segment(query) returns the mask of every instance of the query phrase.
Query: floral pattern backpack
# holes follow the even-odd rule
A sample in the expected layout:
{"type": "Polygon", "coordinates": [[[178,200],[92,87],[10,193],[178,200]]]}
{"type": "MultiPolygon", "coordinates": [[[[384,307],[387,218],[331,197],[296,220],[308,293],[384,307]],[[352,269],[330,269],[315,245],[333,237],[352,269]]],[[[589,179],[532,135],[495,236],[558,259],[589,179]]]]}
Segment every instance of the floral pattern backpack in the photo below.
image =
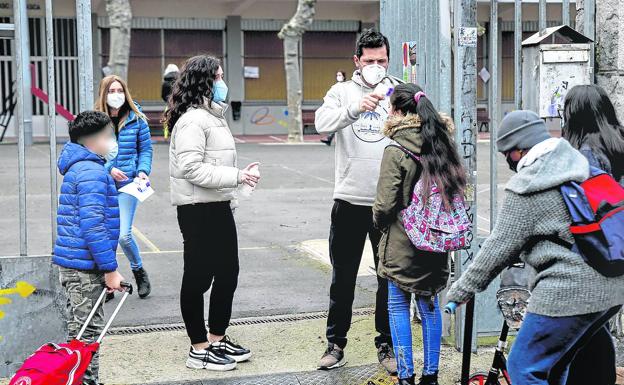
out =
{"type": "MultiPolygon", "coordinates": [[[[457,194],[453,197],[450,210],[444,205],[442,197],[435,182],[431,186],[429,191],[425,192],[422,178],[415,185],[410,204],[400,213],[406,233],[414,246],[420,250],[443,253],[444,252],[459,250],[465,248],[472,224],[468,216],[463,195],[457,194]],[[428,199],[424,200],[425,194],[428,194],[428,199]]],[[[420,157],[398,144],[390,144],[400,149],[415,161],[420,162],[420,157]]]]}

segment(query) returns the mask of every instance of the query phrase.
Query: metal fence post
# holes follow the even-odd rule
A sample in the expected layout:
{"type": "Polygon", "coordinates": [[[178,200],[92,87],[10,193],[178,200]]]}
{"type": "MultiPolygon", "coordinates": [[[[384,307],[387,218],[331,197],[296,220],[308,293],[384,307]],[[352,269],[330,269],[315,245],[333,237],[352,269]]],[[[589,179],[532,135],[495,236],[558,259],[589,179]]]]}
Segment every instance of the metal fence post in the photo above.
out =
{"type": "Polygon", "coordinates": [[[538,14],[539,32],[541,36],[544,32],[544,30],[547,26],[547,4],[546,0],[539,0],[539,12],[538,14]]]}
{"type": "Polygon", "coordinates": [[[514,15],[514,100],[516,109],[522,109],[522,73],[521,68],[522,56],[522,32],[522,0],[515,0],[514,15]]]}
{"type": "Polygon", "coordinates": [[[562,24],[570,26],[570,1],[568,0],[562,0],[562,24]]]}
{"type": "MultiPolygon", "coordinates": [[[[455,134],[459,153],[463,160],[467,172],[466,201],[468,212],[473,224],[473,233],[468,238],[470,242],[465,250],[456,253],[455,262],[456,274],[460,274],[463,269],[473,260],[478,248],[477,233],[477,213],[476,174],[477,146],[476,87],[477,78],[476,59],[477,35],[476,0],[454,0],[454,45],[455,49],[454,72],[454,120],[457,127],[455,134]]],[[[456,344],[463,339],[463,322],[456,322],[456,344]]],[[[470,308],[474,309],[474,300],[465,310],[469,314],[470,308]]],[[[477,341],[473,337],[473,344],[477,341]]]]}
{"type": "Polygon", "coordinates": [[[450,115],[452,110],[452,98],[451,86],[452,82],[451,75],[451,41],[450,0],[440,0],[440,6],[439,10],[440,20],[440,62],[440,75],[439,79],[440,89],[440,97],[439,110],[450,115]]]}
{"type": "MultiPolygon", "coordinates": [[[[583,27],[584,27],[582,33],[586,36],[595,41],[596,40],[595,25],[595,7],[596,5],[595,0],[584,0],[584,5],[583,18],[584,16],[583,27]]],[[[593,84],[595,81],[595,44],[590,44],[590,64],[591,72],[590,77],[593,84]]]]}
{"type": "Polygon", "coordinates": [[[497,130],[500,115],[499,90],[499,67],[498,63],[499,51],[498,47],[499,33],[498,6],[498,0],[490,0],[490,42],[491,72],[489,100],[490,110],[490,120],[489,124],[490,140],[490,230],[492,230],[495,224],[497,209],[497,148],[496,144],[497,130]]]}
{"type": "Polygon", "coordinates": [[[91,0],[76,0],[77,35],[78,55],[79,81],[79,111],[81,112],[86,110],[93,109],[94,104],[93,85],[93,68],[92,45],[91,0]]]}
{"type": "Polygon", "coordinates": [[[20,244],[19,251],[21,256],[27,256],[27,236],[26,193],[25,158],[25,104],[30,102],[29,93],[25,93],[25,69],[28,69],[28,45],[24,45],[28,40],[28,35],[24,36],[24,29],[28,34],[28,23],[26,9],[26,0],[14,0],[13,5],[15,32],[14,36],[15,52],[16,86],[16,127],[18,139],[18,193],[20,240],[20,244]]]}
{"type": "Polygon", "coordinates": [[[56,124],[55,71],[54,39],[53,26],[53,15],[52,0],[46,0],[45,5],[46,35],[47,71],[48,105],[48,124],[50,147],[50,173],[51,219],[52,249],[56,239],[56,217],[58,204],[57,191],[57,178],[56,161],[57,157],[56,124]]]}

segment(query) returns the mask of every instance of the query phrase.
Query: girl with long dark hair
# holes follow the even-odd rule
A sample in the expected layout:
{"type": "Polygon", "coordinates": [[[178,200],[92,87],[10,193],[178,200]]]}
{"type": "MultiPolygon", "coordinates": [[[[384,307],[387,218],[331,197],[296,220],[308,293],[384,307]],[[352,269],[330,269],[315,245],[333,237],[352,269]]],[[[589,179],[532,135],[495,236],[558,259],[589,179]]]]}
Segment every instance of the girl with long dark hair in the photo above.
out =
{"type": "Polygon", "coordinates": [[[379,262],[378,274],[388,280],[388,308],[393,342],[401,385],[414,384],[414,370],[412,352],[412,339],[410,323],[410,304],[412,295],[416,295],[416,301],[422,320],[424,351],[424,365],[420,385],[437,385],[442,325],[437,295],[446,285],[449,273],[448,262],[448,253],[437,253],[415,249],[405,230],[400,212],[410,204],[415,184],[422,179],[423,191],[429,191],[433,184],[437,186],[444,205],[450,208],[454,195],[463,194],[466,182],[465,172],[451,136],[454,128],[452,120],[447,116],[439,114],[419,86],[412,84],[401,84],[396,87],[390,99],[392,111],[383,132],[400,146],[389,146],[385,149],[377,189],[377,195],[373,208],[374,223],[384,232],[379,247],[379,262]],[[418,156],[419,160],[415,160],[413,155],[418,156]]]}
{"type": "MultiPolygon", "coordinates": [[[[564,126],[561,135],[566,139],[587,158],[591,166],[604,170],[624,185],[624,129],[620,124],[611,101],[604,89],[597,85],[579,85],[570,89],[566,96],[564,107],[564,126]]],[[[616,375],[613,369],[615,365],[615,351],[611,334],[608,325],[598,331],[590,341],[577,354],[570,367],[570,371],[566,385],[571,385],[591,383],[602,384],[615,384],[616,375]]]]}
{"type": "Polygon", "coordinates": [[[602,169],[610,174],[624,186],[624,127],[621,126],[612,103],[606,92],[599,85],[578,85],[569,90],[566,96],[564,107],[564,126],[562,132],[563,137],[587,157],[591,165],[602,169]]]}
{"type": "Polygon", "coordinates": [[[241,183],[254,187],[260,178],[249,170],[258,164],[252,163],[244,169],[238,169],[235,142],[225,118],[227,89],[222,68],[218,59],[205,54],[187,59],[173,87],[165,117],[166,124],[172,128],[170,147],[170,177],[172,202],[177,208],[178,220],[184,242],[184,270],[180,298],[182,316],[192,345],[186,363],[189,368],[225,371],[234,369],[237,363],[250,359],[250,351],[232,342],[225,333],[231,318],[233,297],[237,286],[239,269],[237,234],[233,213],[236,189],[241,183]],[[205,326],[204,311],[204,295],[212,287],[207,331],[205,326]]]}

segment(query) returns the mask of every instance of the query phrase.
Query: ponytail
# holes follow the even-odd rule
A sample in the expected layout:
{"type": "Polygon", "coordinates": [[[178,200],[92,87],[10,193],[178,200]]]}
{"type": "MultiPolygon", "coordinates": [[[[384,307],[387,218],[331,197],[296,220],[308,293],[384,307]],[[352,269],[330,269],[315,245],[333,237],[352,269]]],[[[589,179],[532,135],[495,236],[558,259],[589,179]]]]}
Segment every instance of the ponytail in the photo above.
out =
{"type": "Polygon", "coordinates": [[[421,175],[424,185],[424,191],[430,191],[432,183],[436,184],[445,205],[450,208],[454,195],[463,194],[466,184],[466,175],[458,153],[450,134],[448,125],[442,118],[422,89],[416,84],[399,84],[395,89],[390,100],[394,110],[405,114],[416,114],[420,119],[423,142],[421,152],[421,161],[423,168],[421,175]]]}

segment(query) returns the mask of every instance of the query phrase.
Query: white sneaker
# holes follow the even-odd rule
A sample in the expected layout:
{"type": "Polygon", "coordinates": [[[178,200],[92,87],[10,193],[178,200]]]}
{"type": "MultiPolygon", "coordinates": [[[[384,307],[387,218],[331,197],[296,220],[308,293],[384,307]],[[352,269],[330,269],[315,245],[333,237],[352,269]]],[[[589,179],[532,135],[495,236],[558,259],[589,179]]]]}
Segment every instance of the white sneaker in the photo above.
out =
{"type": "Polygon", "coordinates": [[[191,347],[186,363],[186,368],[197,369],[205,369],[215,371],[229,371],[236,368],[237,362],[231,358],[224,355],[219,351],[211,347],[201,350],[197,350],[191,347]]]}

